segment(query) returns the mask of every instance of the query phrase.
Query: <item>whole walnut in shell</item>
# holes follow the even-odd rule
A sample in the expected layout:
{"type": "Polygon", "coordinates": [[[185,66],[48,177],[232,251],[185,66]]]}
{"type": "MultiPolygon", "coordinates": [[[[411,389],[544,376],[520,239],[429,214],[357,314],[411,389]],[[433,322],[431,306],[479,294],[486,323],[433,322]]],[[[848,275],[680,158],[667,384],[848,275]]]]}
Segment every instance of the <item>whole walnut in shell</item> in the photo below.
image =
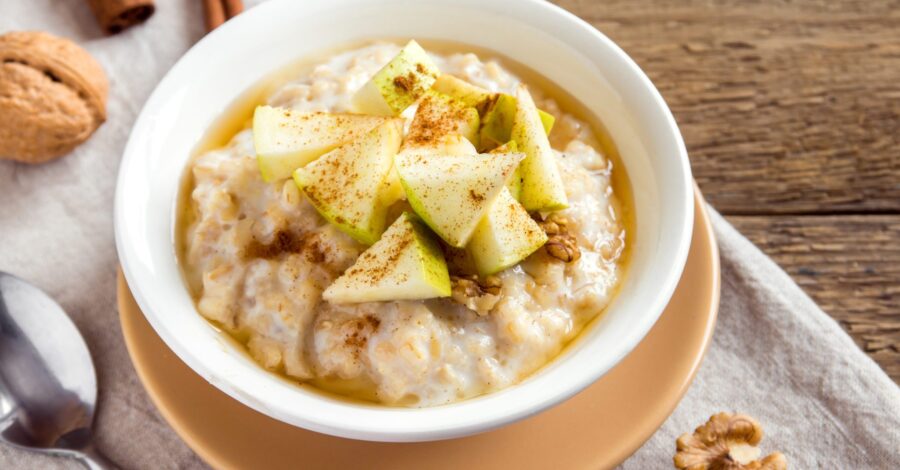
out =
{"type": "Polygon", "coordinates": [[[68,153],[88,138],[106,119],[107,79],[100,65],[83,49],[71,41],[41,32],[11,32],[0,36],[0,157],[28,163],[41,163],[68,153]]]}

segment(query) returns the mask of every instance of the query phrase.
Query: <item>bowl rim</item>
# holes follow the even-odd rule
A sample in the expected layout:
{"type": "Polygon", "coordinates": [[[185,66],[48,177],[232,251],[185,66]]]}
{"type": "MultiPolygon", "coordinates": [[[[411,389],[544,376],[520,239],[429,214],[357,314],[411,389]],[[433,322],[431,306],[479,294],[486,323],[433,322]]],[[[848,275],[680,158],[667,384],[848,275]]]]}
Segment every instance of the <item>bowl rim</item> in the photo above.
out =
{"type": "MultiPolygon", "coordinates": [[[[685,215],[676,234],[677,246],[651,307],[652,314],[642,316],[623,341],[626,345],[601,367],[594,367],[569,382],[566,387],[530,400],[529,405],[499,413],[478,415],[465,421],[448,423],[439,419],[423,427],[420,422],[406,421],[405,417],[429,414],[435,410],[469,407],[487,397],[494,397],[518,388],[546,370],[546,366],[524,381],[509,388],[464,401],[434,407],[413,409],[378,407],[378,412],[394,420],[389,429],[382,427],[387,423],[343,422],[306,410],[292,410],[269,403],[265,404],[225,380],[216,378],[201,358],[175,337],[164,322],[157,317],[147,292],[147,273],[137,273],[136,254],[130,247],[123,221],[126,217],[128,192],[122,182],[144,152],[137,147],[135,135],[145,132],[153,109],[162,106],[171,85],[196,57],[215,51],[218,43],[245,23],[256,21],[285,8],[306,8],[287,0],[271,0],[252,8],[208,34],[186,52],[164,76],[145,103],[134,125],[123,155],[117,178],[114,213],[116,246],[124,274],[140,308],[158,334],[183,362],[222,391],[253,409],[279,420],[315,431],[347,438],[383,441],[420,441],[458,437],[495,428],[528,417],[569,398],[600,378],[634,348],[656,322],[675,290],[687,258],[693,223],[693,181],[686,148],[671,112],[660,94],[637,64],[616,44],[588,23],[562,8],[543,0],[494,0],[487,2],[492,8],[513,7],[531,10],[533,17],[553,18],[598,47],[606,48],[630,76],[639,82],[642,90],[652,102],[652,111],[665,121],[666,135],[657,137],[671,143],[671,151],[681,171],[673,177],[683,189],[680,203],[685,215]]],[[[444,3],[482,8],[486,0],[428,0],[432,3],[444,3]]],[[[330,0],[329,8],[339,8],[339,4],[358,3],[363,0],[330,0]]],[[[353,406],[348,403],[332,402],[332,406],[353,406]]],[[[550,364],[560,362],[557,357],[550,364]]]]}

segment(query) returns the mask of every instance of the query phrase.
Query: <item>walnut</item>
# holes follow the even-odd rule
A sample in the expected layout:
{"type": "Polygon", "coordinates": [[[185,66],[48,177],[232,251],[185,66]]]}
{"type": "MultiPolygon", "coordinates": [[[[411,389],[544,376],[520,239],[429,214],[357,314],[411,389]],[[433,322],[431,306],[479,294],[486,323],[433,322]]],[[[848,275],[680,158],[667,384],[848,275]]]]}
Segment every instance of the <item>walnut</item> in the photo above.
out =
{"type": "Polygon", "coordinates": [[[41,32],[11,32],[0,36],[0,116],[4,117],[0,129],[0,157],[28,163],[41,163],[68,153],[89,137],[106,120],[107,79],[100,65],[83,49],[71,41],[41,32]]]}
{"type": "Polygon", "coordinates": [[[719,413],[714,415],[704,424],[696,429],[693,434],[686,433],[677,439],[677,452],[674,458],[675,467],[682,470],[786,470],[787,462],[783,454],[775,452],[759,460],[760,450],[757,445],[763,437],[763,432],[759,423],[749,416],[740,414],[719,413]]]}
{"type": "Polygon", "coordinates": [[[502,285],[500,279],[496,276],[488,276],[483,279],[476,275],[450,275],[452,287],[451,299],[455,302],[465,306],[470,309],[483,316],[488,314],[493,307],[499,302],[499,296],[502,285]]]}
{"type": "Polygon", "coordinates": [[[549,238],[544,247],[545,252],[550,256],[566,263],[577,261],[581,255],[576,239],[573,235],[569,234],[567,228],[568,220],[559,214],[553,213],[545,220],[538,222],[549,238]]]}
{"type": "Polygon", "coordinates": [[[567,234],[551,235],[544,246],[545,251],[552,257],[560,260],[566,263],[577,261],[581,255],[575,239],[572,235],[567,234]]]}

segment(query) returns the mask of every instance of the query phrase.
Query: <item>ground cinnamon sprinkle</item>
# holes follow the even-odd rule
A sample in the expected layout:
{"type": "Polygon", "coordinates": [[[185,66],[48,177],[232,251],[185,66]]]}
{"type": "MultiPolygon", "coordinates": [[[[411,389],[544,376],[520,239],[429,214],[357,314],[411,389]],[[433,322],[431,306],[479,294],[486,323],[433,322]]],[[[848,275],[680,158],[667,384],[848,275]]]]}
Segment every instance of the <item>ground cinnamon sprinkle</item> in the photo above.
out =
{"type": "Polygon", "coordinates": [[[285,253],[302,253],[306,255],[308,260],[313,263],[320,263],[325,261],[327,252],[327,248],[322,245],[314,234],[305,234],[299,236],[293,232],[285,230],[279,230],[275,235],[271,243],[264,244],[256,240],[251,241],[244,249],[244,257],[250,259],[258,258],[267,259],[273,259],[278,257],[285,253]]]}
{"type": "Polygon", "coordinates": [[[364,319],[369,325],[373,331],[377,331],[380,326],[380,319],[372,315],[366,315],[365,317],[364,315],[364,319]]]}
{"type": "Polygon", "coordinates": [[[355,330],[345,337],[345,344],[352,347],[361,348],[365,346],[367,342],[367,336],[361,335],[363,326],[359,321],[354,322],[354,326],[355,330]]]}
{"type": "Polygon", "coordinates": [[[398,76],[394,78],[393,82],[395,86],[405,91],[409,91],[413,89],[416,79],[414,74],[411,73],[405,76],[398,76]]]}
{"type": "MultiPolygon", "coordinates": [[[[409,244],[413,242],[413,235],[408,232],[403,239],[393,245],[385,260],[378,263],[372,263],[367,260],[358,264],[368,266],[364,268],[355,266],[346,271],[345,275],[353,276],[357,276],[361,274],[366,274],[368,278],[367,281],[372,284],[379,282],[384,277],[391,272],[392,267],[396,265],[397,260],[401,257],[404,251],[409,244]],[[367,267],[370,265],[374,267],[367,267]]],[[[359,259],[370,258],[373,256],[368,252],[363,252],[359,259]]]]}
{"type": "Polygon", "coordinates": [[[369,335],[376,333],[380,326],[380,319],[371,314],[367,314],[361,318],[353,321],[352,331],[344,337],[344,344],[349,347],[354,348],[353,353],[355,358],[359,359],[360,350],[366,346],[369,335]]]}
{"type": "Polygon", "coordinates": [[[445,101],[440,98],[429,96],[422,99],[406,138],[404,142],[414,145],[426,145],[443,136],[459,132],[459,127],[467,122],[467,107],[451,99],[445,101]]]}

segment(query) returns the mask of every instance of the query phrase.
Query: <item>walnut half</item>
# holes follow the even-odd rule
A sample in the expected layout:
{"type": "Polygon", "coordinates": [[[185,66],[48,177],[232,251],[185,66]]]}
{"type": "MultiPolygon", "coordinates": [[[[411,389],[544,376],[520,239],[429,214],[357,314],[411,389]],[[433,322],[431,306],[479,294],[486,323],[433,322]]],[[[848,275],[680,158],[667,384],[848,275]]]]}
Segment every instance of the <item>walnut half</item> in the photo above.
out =
{"type": "Polygon", "coordinates": [[[451,299],[456,302],[467,307],[482,316],[487,315],[499,301],[499,296],[502,285],[500,279],[496,276],[488,276],[483,279],[476,275],[450,275],[452,287],[451,299]]]}
{"type": "Polygon", "coordinates": [[[779,452],[775,452],[759,460],[760,450],[757,446],[763,437],[762,427],[753,418],[746,415],[726,413],[722,412],[712,416],[706,423],[696,429],[693,434],[686,433],[677,439],[677,452],[674,458],[675,468],[682,470],[785,470],[787,466],[786,458],[779,452]]]}
{"type": "Polygon", "coordinates": [[[570,263],[576,261],[580,258],[581,254],[575,237],[569,233],[567,228],[568,220],[564,217],[554,213],[545,220],[538,222],[547,235],[548,239],[544,246],[545,252],[550,256],[566,263],[570,263]]]}

